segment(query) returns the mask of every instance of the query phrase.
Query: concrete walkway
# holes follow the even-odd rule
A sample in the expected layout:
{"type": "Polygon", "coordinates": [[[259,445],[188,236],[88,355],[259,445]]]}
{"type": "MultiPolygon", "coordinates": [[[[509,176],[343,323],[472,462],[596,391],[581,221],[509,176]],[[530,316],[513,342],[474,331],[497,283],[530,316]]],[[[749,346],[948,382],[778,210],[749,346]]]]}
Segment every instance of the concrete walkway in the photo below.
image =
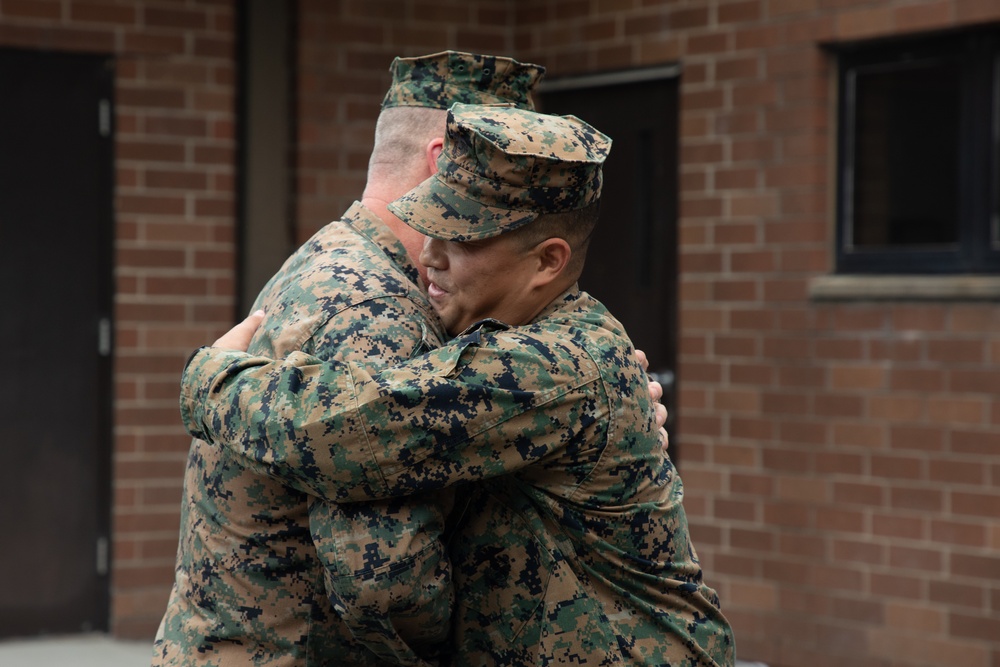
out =
{"type": "MultiPolygon", "coordinates": [[[[101,634],[90,634],[58,637],[0,640],[0,666],[5,667],[150,667],[152,646],[151,641],[135,641],[117,640],[101,634]]],[[[768,667],[760,663],[737,661],[737,667],[768,667]]]]}
{"type": "Polygon", "coordinates": [[[0,666],[5,667],[150,667],[153,641],[132,641],[116,640],[102,634],[88,634],[57,637],[0,640],[0,666]]]}

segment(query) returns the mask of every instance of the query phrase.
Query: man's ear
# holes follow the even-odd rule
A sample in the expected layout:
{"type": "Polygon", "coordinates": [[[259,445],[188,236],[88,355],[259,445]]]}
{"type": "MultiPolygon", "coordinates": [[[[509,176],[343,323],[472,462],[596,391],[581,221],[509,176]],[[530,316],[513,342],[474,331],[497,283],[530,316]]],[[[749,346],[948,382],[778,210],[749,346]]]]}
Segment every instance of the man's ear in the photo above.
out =
{"type": "Polygon", "coordinates": [[[541,242],[533,248],[538,260],[535,282],[536,286],[543,286],[557,280],[564,274],[572,255],[572,251],[568,242],[561,238],[553,237],[541,242]]]}
{"type": "Polygon", "coordinates": [[[433,175],[437,173],[437,163],[438,157],[443,149],[443,137],[439,137],[429,141],[425,149],[425,161],[430,175],[433,175]]]}

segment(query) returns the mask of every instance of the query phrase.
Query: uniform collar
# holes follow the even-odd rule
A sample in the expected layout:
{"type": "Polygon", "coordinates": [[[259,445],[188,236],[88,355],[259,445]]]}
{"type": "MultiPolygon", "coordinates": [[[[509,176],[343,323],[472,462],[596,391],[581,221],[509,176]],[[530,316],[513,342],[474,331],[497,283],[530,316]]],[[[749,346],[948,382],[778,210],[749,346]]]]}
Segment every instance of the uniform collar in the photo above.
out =
{"type": "Polygon", "coordinates": [[[396,236],[378,216],[359,201],[355,201],[344,215],[342,221],[353,229],[376,245],[394,264],[400,268],[415,285],[421,285],[418,270],[403,245],[396,236]]]}

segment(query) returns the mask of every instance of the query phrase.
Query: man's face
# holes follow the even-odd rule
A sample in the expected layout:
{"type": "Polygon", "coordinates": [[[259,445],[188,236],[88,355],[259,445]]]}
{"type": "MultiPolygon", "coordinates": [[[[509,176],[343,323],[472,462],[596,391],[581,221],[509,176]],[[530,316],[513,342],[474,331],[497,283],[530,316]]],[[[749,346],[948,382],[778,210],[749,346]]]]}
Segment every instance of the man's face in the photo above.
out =
{"type": "Polygon", "coordinates": [[[525,249],[515,236],[502,235],[494,238],[479,241],[457,242],[426,238],[419,261],[427,267],[428,297],[449,333],[454,336],[478,320],[491,317],[512,325],[526,324],[538,309],[530,293],[533,278],[536,274],[537,258],[531,249],[525,249]]]}

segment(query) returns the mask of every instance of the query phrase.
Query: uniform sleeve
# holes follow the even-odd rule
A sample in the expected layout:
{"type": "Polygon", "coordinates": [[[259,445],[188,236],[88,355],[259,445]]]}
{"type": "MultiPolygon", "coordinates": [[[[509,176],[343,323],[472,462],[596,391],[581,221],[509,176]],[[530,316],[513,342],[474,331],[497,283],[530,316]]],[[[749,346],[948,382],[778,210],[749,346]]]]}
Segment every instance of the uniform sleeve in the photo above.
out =
{"type": "MultiPolygon", "coordinates": [[[[539,461],[563,468],[558,452],[595,446],[583,433],[600,420],[608,402],[598,397],[599,373],[596,365],[580,348],[507,331],[489,335],[475,332],[413,361],[375,372],[357,363],[319,360],[297,352],[282,362],[214,348],[199,349],[186,368],[182,382],[182,415],[186,428],[195,436],[231,448],[236,454],[268,468],[269,473],[310,494],[334,501],[357,500],[405,495],[464,482],[513,473],[539,461]]],[[[588,457],[575,455],[581,470],[562,470],[569,485],[582,482],[588,457]]]]}

